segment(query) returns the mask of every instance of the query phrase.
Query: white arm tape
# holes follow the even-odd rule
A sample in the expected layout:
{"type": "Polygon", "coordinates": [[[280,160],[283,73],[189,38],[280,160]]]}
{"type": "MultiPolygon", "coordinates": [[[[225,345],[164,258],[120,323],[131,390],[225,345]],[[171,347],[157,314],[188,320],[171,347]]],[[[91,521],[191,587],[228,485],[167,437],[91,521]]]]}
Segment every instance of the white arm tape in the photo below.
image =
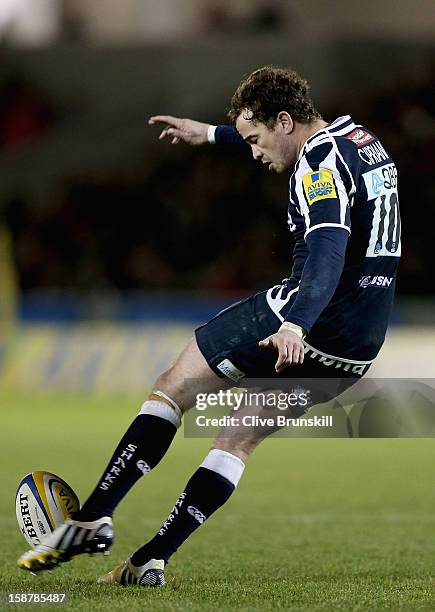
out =
{"type": "Polygon", "coordinates": [[[295,333],[303,340],[306,334],[305,330],[300,326],[290,322],[284,321],[280,327],[279,330],[280,331],[282,330],[291,331],[295,333]]]}
{"type": "Polygon", "coordinates": [[[209,125],[207,135],[209,144],[216,144],[215,135],[216,130],[217,126],[215,125],[209,125]]]}

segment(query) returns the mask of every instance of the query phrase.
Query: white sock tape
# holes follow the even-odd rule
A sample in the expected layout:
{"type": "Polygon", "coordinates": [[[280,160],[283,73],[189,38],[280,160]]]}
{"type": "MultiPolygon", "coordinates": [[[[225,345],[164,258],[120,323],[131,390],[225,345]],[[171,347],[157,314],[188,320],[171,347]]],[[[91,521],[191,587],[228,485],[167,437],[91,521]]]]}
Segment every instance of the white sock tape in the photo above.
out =
{"type": "Polygon", "coordinates": [[[160,402],[156,400],[147,400],[142,406],[140,412],[137,414],[146,414],[159,417],[168,421],[173,424],[177,428],[179,428],[181,424],[181,420],[180,416],[176,413],[174,409],[164,402],[160,402]]]}
{"type": "Polygon", "coordinates": [[[206,457],[200,467],[203,467],[211,470],[221,475],[226,478],[237,487],[239,481],[243,473],[245,466],[244,462],[236,456],[228,452],[218,449],[212,449],[206,457]]]}
{"type": "Polygon", "coordinates": [[[165,400],[172,406],[180,420],[182,416],[182,412],[180,408],[176,402],[163,392],[159,390],[152,391],[152,395],[156,395],[160,397],[165,400]]]}

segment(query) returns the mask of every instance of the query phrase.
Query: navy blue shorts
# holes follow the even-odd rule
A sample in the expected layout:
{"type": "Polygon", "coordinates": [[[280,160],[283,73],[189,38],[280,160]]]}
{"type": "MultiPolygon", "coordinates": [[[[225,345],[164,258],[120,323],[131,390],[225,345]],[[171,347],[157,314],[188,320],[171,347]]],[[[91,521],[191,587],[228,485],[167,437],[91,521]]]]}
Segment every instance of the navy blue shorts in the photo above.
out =
{"type": "Polygon", "coordinates": [[[258,342],[278,331],[281,321],[268,305],[265,290],[234,304],[219,313],[207,323],[195,330],[198,347],[209,365],[218,376],[236,381],[246,378],[359,378],[369,369],[370,363],[354,362],[320,352],[305,341],[305,363],[288,367],[280,374],[275,373],[275,365],[278,355],[277,351],[259,347],[258,342]]]}

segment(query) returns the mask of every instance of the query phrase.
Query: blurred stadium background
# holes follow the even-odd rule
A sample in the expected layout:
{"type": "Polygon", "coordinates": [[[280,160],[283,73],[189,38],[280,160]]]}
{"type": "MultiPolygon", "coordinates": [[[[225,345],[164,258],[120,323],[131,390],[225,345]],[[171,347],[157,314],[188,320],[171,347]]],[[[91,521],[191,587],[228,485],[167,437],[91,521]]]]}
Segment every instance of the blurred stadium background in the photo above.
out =
{"type": "Polygon", "coordinates": [[[372,373],[381,376],[431,376],[435,328],[435,278],[432,273],[435,188],[432,171],[435,142],[435,4],[430,0],[413,5],[402,0],[353,4],[341,0],[331,3],[273,0],[123,0],[3,0],[0,9],[0,295],[0,383],[3,388],[105,390],[143,389],[174,358],[196,325],[236,298],[279,281],[291,271],[291,245],[285,224],[287,177],[264,174],[240,151],[217,147],[192,148],[157,142],[158,129],[147,127],[148,116],[159,112],[217,122],[225,122],[225,108],[242,75],[267,62],[293,66],[312,82],[314,99],[327,120],[347,112],[379,133],[399,167],[404,246],[398,285],[398,298],[389,339],[372,373]]]}

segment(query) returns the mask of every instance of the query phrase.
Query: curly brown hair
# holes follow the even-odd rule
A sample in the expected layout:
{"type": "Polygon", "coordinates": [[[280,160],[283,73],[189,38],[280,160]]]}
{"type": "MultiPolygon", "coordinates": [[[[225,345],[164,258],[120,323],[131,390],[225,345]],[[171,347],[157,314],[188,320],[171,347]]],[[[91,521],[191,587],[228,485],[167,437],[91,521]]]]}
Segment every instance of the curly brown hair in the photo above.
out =
{"type": "Polygon", "coordinates": [[[238,116],[244,111],[251,111],[248,116],[254,123],[261,122],[271,128],[275,124],[277,115],[281,111],[287,111],[294,121],[305,124],[322,117],[315,107],[308,93],[309,87],[307,81],[303,79],[293,70],[269,65],[258,69],[241,81],[231,100],[231,105],[227,115],[234,124],[238,116]]]}

